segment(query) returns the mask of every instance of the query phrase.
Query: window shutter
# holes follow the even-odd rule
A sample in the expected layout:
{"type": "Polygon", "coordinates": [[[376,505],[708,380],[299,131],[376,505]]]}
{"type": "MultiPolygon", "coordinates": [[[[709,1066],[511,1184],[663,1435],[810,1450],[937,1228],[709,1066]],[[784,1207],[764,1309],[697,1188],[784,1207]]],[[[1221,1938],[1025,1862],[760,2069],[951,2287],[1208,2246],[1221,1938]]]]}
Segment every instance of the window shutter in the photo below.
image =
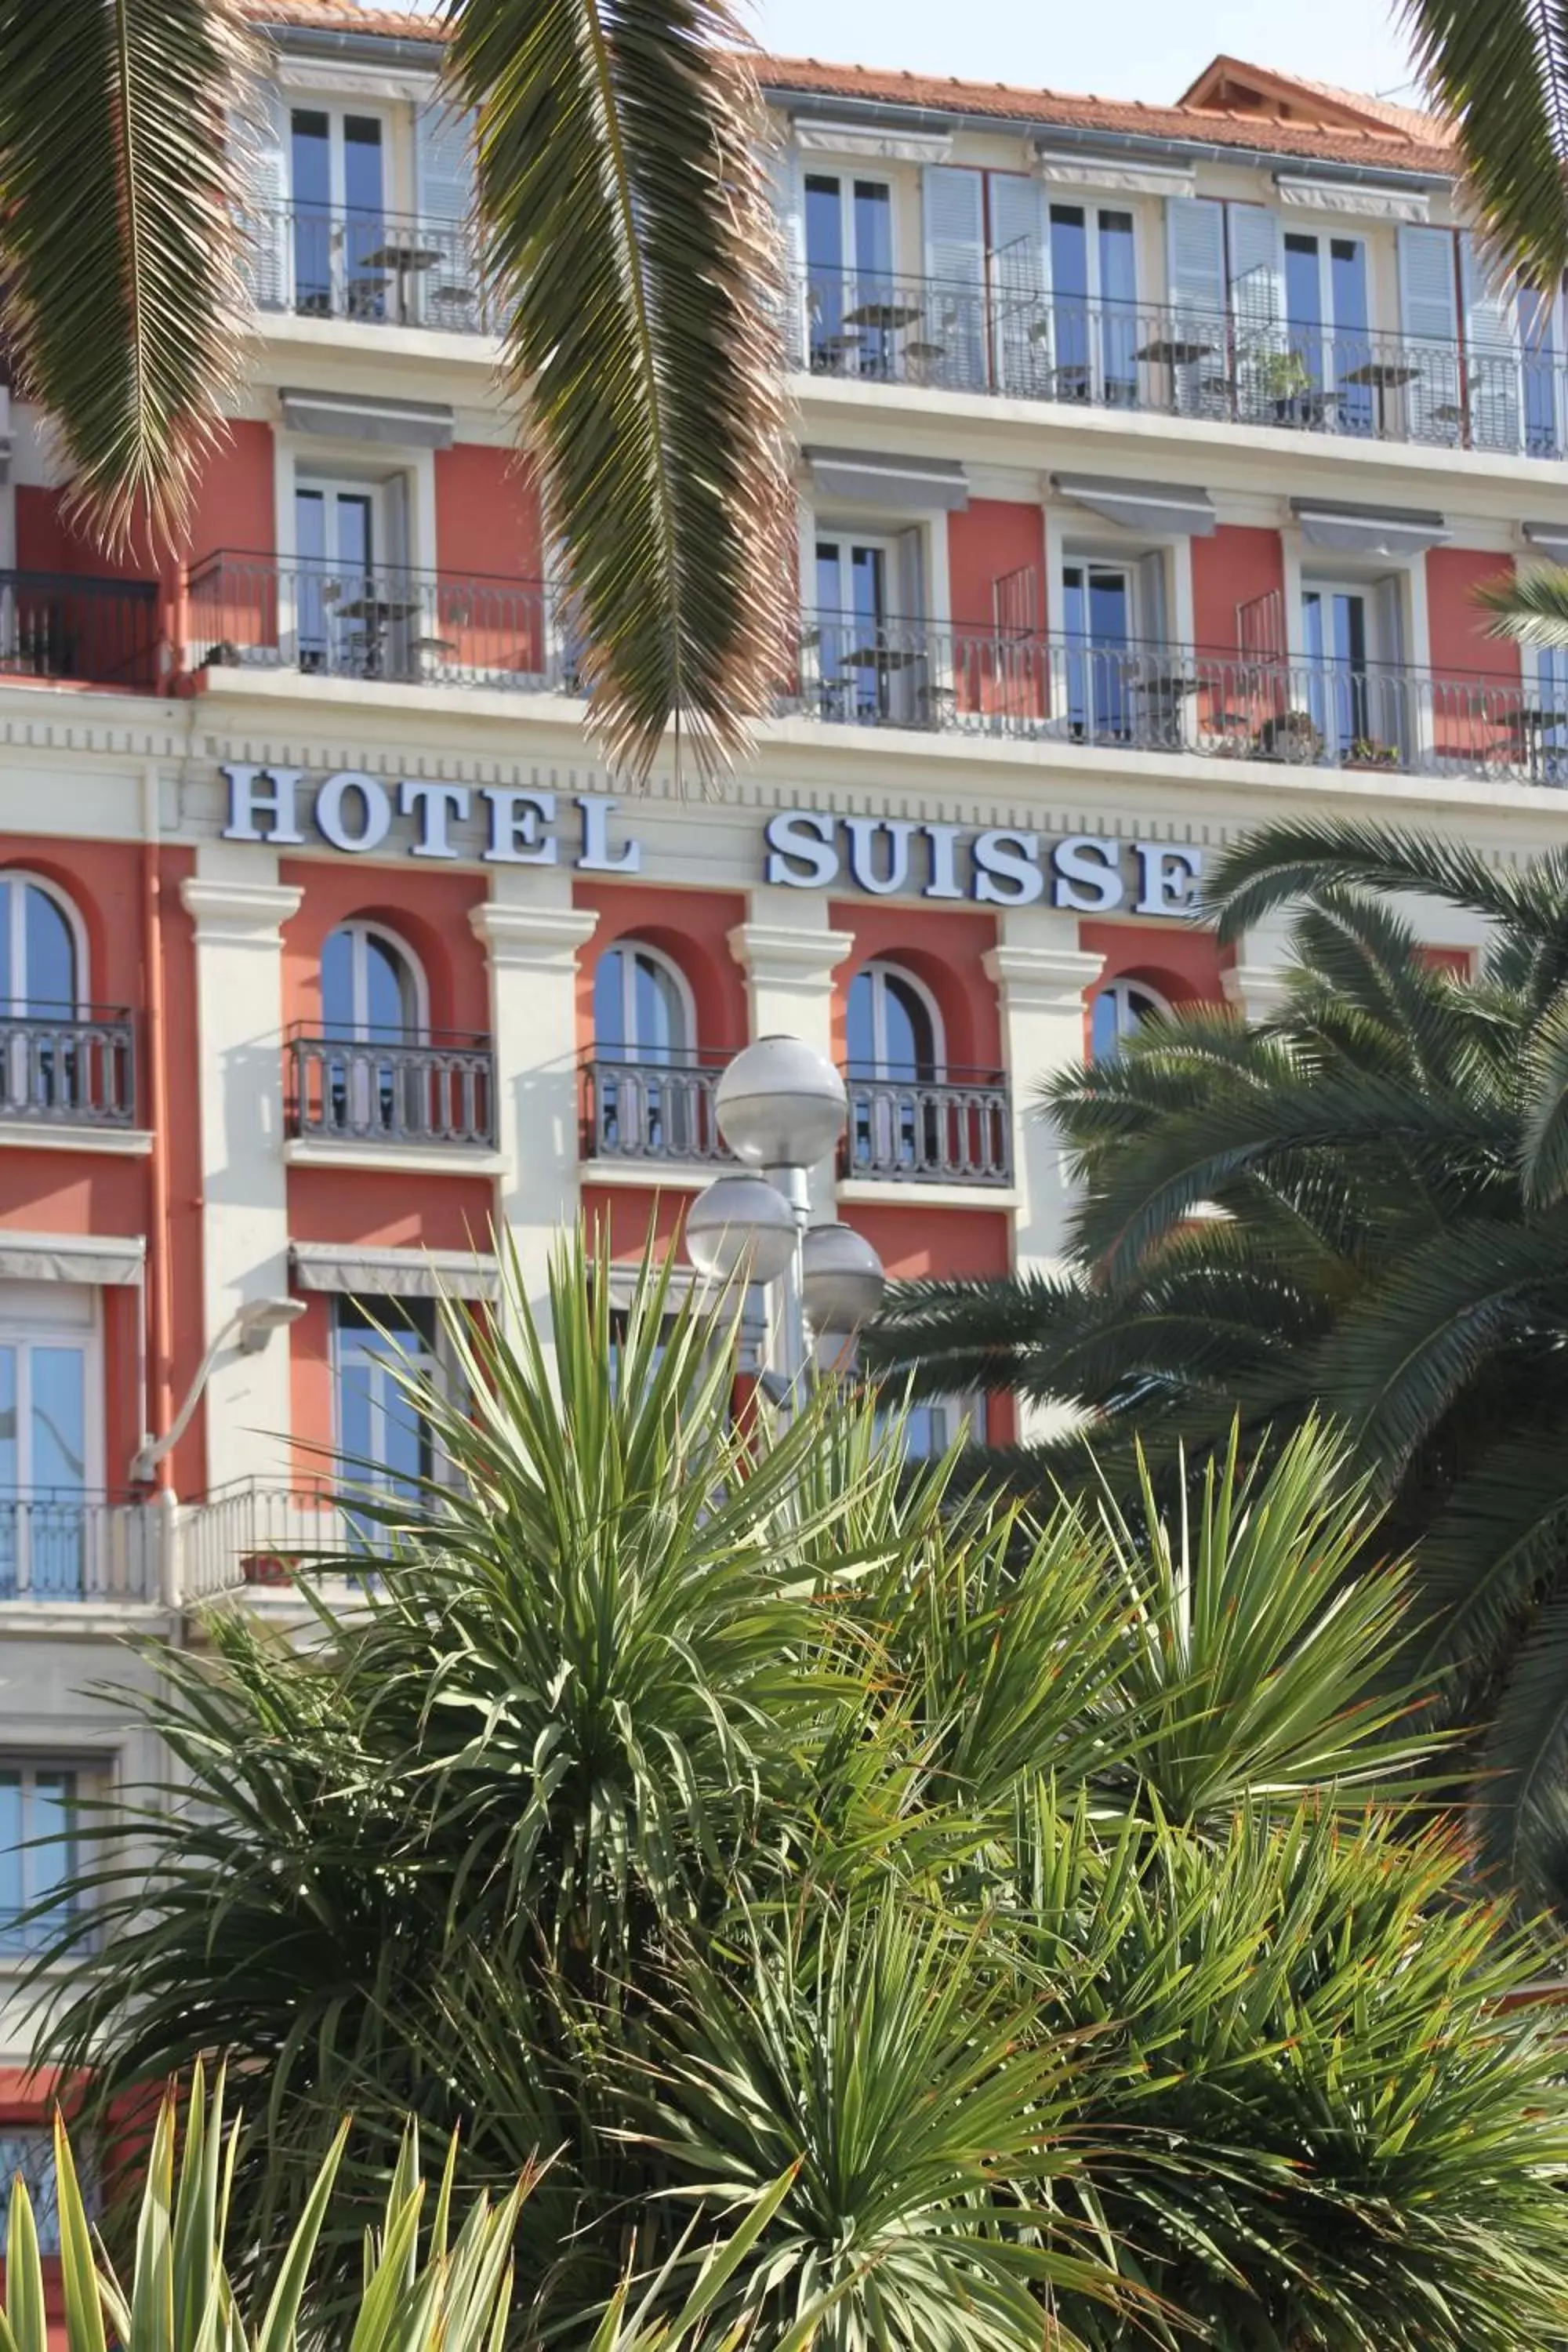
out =
{"type": "Polygon", "coordinates": [[[1036,181],[1024,175],[996,173],[990,177],[991,282],[996,376],[999,390],[1026,396],[1048,392],[1050,384],[1049,253],[1043,194],[1036,181]]]}
{"type": "Polygon", "coordinates": [[[1209,198],[1173,197],[1166,200],[1170,302],[1190,322],[1215,328],[1224,322],[1226,301],[1224,215],[1220,202],[1209,198]]]}
{"type": "Polygon", "coordinates": [[[1278,361],[1284,350],[1282,238],[1279,217],[1262,206],[1235,202],[1228,207],[1230,310],[1235,331],[1237,412],[1243,420],[1268,422],[1273,416],[1279,380],[1278,361]]]}
{"type": "Polygon", "coordinates": [[[1138,610],[1135,633],[1147,646],[1163,649],[1167,635],[1166,575],[1166,556],[1163,550],[1155,550],[1138,559],[1138,610]]]}
{"type": "Polygon", "coordinates": [[[1460,275],[1463,292],[1470,435],[1474,446],[1516,450],[1521,443],[1523,418],[1521,341],[1518,331],[1516,298],[1511,288],[1500,284],[1489,268],[1471,234],[1465,231],[1459,238],[1460,275]]]}
{"type": "Polygon", "coordinates": [[[423,234],[438,251],[441,258],[419,285],[417,298],[434,325],[459,328],[478,326],[481,294],[479,248],[472,224],[476,193],[473,155],[474,115],[438,96],[415,110],[416,200],[423,234]]]}
{"type": "Polygon", "coordinates": [[[1373,583],[1371,598],[1375,660],[1369,681],[1368,722],[1374,740],[1407,756],[1414,743],[1413,712],[1409,707],[1411,681],[1404,667],[1404,575],[1389,574],[1373,583]]]}
{"type": "Polygon", "coordinates": [[[1417,372],[1406,393],[1408,425],[1412,436],[1422,440],[1457,442],[1462,416],[1454,237],[1447,229],[1408,225],[1400,227],[1398,247],[1402,329],[1406,347],[1403,361],[1417,372]]]}
{"type": "Polygon", "coordinates": [[[806,303],[805,225],[798,152],[788,143],[769,151],[765,163],[780,248],[780,266],[784,274],[784,326],[786,362],[795,368],[804,364],[805,346],[805,319],[806,303]]]}
{"type": "Polygon", "coordinates": [[[942,382],[984,390],[985,383],[984,305],[985,268],[983,177],[978,170],[932,164],[923,172],[924,240],[929,317],[921,332],[942,353],[942,382]]]}
{"type": "Polygon", "coordinates": [[[243,199],[243,274],[249,296],[259,309],[286,309],[289,299],[289,260],[291,250],[289,214],[289,183],[287,117],[279,92],[269,86],[255,90],[253,103],[231,122],[231,141],[239,160],[243,199]]]}

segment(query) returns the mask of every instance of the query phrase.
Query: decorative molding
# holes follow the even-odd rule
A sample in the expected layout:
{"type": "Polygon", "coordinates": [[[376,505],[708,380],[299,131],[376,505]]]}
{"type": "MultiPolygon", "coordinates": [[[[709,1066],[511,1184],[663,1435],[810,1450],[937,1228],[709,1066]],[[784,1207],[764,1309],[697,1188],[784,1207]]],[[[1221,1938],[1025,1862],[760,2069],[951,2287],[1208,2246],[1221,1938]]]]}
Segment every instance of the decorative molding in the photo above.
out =
{"type": "Polygon", "coordinates": [[[915,133],[876,130],[861,125],[847,125],[796,117],[792,124],[795,144],[802,152],[926,164],[945,163],[952,153],[952,135],[949,132],[915,133]]]}
{"type": "Polygon", "coordinates": [[[1342,183],[1277,173],[1274,184],[1282,205],[1350,217],[1415,224],[1429,220],[1430,198],[1425,190],[1342,183]]]}
{"type": "Polygon", "coordinates": [[[592,1158],[580,1162],[578,1172],[580,1184],[616,1189],[693,1192],[704,1190],[718,1175],[733,1171],[735,1164],[730,1161],[709,1163],[601,1159],[592,1158]]]}
{"type": "Polygon", "coordinates": [[[38,1120],[0,1119],[0,1150],[16,1149],[141,1158],[150,1156],[153,1139],[150,1130],[38,1120]]]}
{"type": "Polygon", "coordinates": [[[1287,966],[1239,963],[1220,971],[1220,988],[1227,1004],[1252,1022],[1271,1018],[1289,994],[1289,970],[1287,966]]]}
{"type": "Polygon", "coordinates": [[[825,990],[829,986],[833,971],[854,950],[855,940],[853,934],[804,926],[798,929],[747,921],[731,929],[727,937],[731,955],[755,983],[802,988],[816,981],[825,990]]]}
{"type": "Polygon", "coordinates": [[[577,950],[590,940],[598,921],[597,912],[562,906],[529,906],[508,901],[488,900],[469,910],[470,926],[496,965],[573,968],[577,950]]]}
{"type": "Polygon", "coordinates": [[[181,902],[195,922],[198,943],[215,940],[268,950],[281,948],[280,929],[299,910],[304,892],[297,887],[188,877],[180,885],[181,902]]]}
{"type": "Polygon", "coordinates": [[[1059,950],[1016,945],[1000,945],[984,952],[982,968],[1001,992],[1006,1011],[1029,1009],[1068,1012],[1079,1007],[1103,971],[1104,956],[1074,950],[1059,950]]]}

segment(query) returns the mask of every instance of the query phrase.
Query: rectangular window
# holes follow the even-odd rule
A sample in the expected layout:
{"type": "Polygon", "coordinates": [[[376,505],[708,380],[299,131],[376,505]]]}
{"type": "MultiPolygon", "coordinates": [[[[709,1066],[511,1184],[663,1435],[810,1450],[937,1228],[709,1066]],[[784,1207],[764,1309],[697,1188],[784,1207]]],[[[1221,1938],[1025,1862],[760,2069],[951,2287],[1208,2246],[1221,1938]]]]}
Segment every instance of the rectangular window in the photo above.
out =
{"type": "Polygon", "coordinates": [[[1271,392],[1275,415],[1281,421],[1304,423],[1369,436],[1374,424],[1373,394],[1380,383],[1380,370],[1369,337],[1366,255],[1363,241],[1352,237],[1321,238],[1315,234],[1291,232],[1283,238],[1287,345],[1275,365],[1271,392]]]}
{"type": "Polygon", "coordinates": [[[1054,317],[1057,395],[1131,406],[1136,400],[1138,333],[1134,216],[1122,209],[1055,203],[1049,208],[1049,243],[1054,317]]]}
{"type": "Polygon", "coordinates": [[[0,1759],[0,1954],[25,1954],[39,1948],[72,1916],[53,1899],[77,1870],[79,1855],[73,1827],[75,1810],[81,1801],[101,1792],[104,1779],[98,1765],[24,1759],[14,1755],[0,1759]],[[40,1906],[47,1906],[39,1916],[29,1916],[40,1906]]]}
{"type": "Polygon", "coordinates": [[[891,551],[883,543],[820,538],[816,544],[818,670],[826,717],[865,719],[887,714],[893,676],[907,666],[914,651],[889,610],[888,583],[891,551]]]}
{"type": "Polygon", "coordinates": [[[1133,712],[1132,646],[1132,579],[1129,571],[1118,565],[1070,562],[1063,569],[1064,629],[1067,646],[1068,717],[1075,735],[1089,740],[1123,740],[1130,737],[1133,712]]]}
{"type": "Polygon", "coordinates": [[[387,315],[387,290],[397,267],[387,243],[385,214],[385,160],[383,121],[379,118],[320,107],[297,107],[290,113],[289,158],[293,215],[294,304],[303,314],[380,319],[387,315]]]}
{"type": "Polygon", "coordinates": [[[853,373],[885,374],[891,354],[893,297],[892,190],[887,182],[823,173],[807,174],[805,184],[805,222],[813,365],[853,373]]]}
{"type": "Polygon", "coordinates": [[[337,1447],[343,1458],[342,1477],[345,1487],[375,1490],[405,1505],[417,1501],[418,1483],[435,1475],[436,1461],[431,1428],[403,1390],[400,1375],[433,1375],[437,1369],[436,1307],[434,1301],[392,1297],[359,1299],[342,1296],[336,1302],[334,1349],[337,1447]]]}
{"type": "Polygon", "coordinates": [[[100,1538],[101,1516],[100,1359],[94,1294],[74,1286],[39,1285],[0,1291],[0,1599],[25,1594],[75,1599],[89,1587],[89,1546],[100,1538]]]}
{"type": "MultiPolygon", "coordinates": [[[[12,2181],[19,2173],[26,2189],[37,2235],[39,2252],[46,2257],[58,2257],[60,2252],[60,2233],[52,2130],[44,2126],[0,2125],[0,2204],[8,2212],[12,2181]]],[[[74,2147],[80,2177],[82,2151],[74,2147]]],[[[81,2180],[86,2195],[89,2175],[81,2180]]]]}

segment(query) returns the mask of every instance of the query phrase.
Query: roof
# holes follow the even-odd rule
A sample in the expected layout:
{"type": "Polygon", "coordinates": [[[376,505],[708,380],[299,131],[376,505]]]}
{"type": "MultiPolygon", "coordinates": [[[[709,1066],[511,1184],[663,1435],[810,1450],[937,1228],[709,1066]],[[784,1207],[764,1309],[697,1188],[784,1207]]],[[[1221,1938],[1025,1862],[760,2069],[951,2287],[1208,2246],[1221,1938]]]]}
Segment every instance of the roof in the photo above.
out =
{"type": "MultiPolygon", "coordinates": [[[[1454,164],[1445,128],[1415,111],[1224,58],[1215,60],[1175,105],[1162,106],[851,65],[760,54],[752,59],[764,89],[776,97],[879,104],[1009,122],[1032,131],[1060,129],[1137,135],[1153,141],[1228,146],[1378,170],[1449,174],[1454,164]],[[1241,103],[1223,102],[1231,88],[1241,103]]],[[[279,30],[310,29],[364,34],[438,44],[447,37],[444,13],[359,5],[359,0],[245,0],[253,21],[279,30]]]]}

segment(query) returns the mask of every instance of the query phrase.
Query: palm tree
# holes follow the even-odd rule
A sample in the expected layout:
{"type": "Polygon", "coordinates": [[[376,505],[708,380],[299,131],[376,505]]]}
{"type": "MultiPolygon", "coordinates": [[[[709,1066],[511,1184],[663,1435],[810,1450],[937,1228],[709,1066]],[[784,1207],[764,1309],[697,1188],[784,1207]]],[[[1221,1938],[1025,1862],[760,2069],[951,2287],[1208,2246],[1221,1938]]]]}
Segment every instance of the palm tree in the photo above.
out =
{"type": "Polygon", "coordinates": [[[613,1348],[605,1269],[567,1253],[553,1274],[554,1383],[515,1281],[496,1328],[448,1322],[468,1405],[419,1390],[454,1474],[356,1555],[310,1570],[320,1636],[301,1651],[228,1609],[212,1617],[206,1648],[161,1651],[158,1692],[137,1705],[173,1758],[170,1781],[76,1825],[87,1849],[37,1982],[55,2000],[38,2055],[91,2085],[99,2116],[222,2053],[268,2117],[234,2168],[234,2240],[265,2270],[297,2223],[343,2110],[357,2121],[321,2237],[317,2316],[353,2306],[360,2207],[396,2171],[406,2112],[443,2139],[462,2124],[455,2181],[476,2195],[552,2158],[520,2215],[514,2308],[521,2339],[587,2347],[629,2295],[655,2336],[700,2287],[714,2345],[955,2352],[1216,2341],[1240,2352],[1524,2352],[1568,2329],[1559,2254],[1568,2106],[1550,2013],[1512,2007],[1537,1958],[1465,1885],[1463,1851],[1423,1801],[1425,1758],[1388,1681],[1407,1584],[1399,1569],[1351,1572],[1372,1531],[1335,1443],[1311,1424],[1252,1472],[1227,1448],[1173,1522],[1146,1486],[1124,1510],[1062,1506],[1045,1519],[958,1494],[943,1466],[906,1476],[874,1402],[818,1398],[787,1431],[729,1423],[733,1341],[650,1276],[613,1348]],[[146,1871],[129,1885],[116,1851],[129,1835],[146,1871]]]}
{"type": "Polygon", "coordinates": [[[1559,853],[1516,869],[1442,842],[1350,823],[1268,827],[1228,854],[1212,884],[1221,937],[1236,937],[1271,910],[1296,903],[1295,973],[1279,1010],[1256,1025],[1207,1008],[1151,1024],[1117,1059],[1060,1075],[1042,1090],[1083,1181],[1069,1265],[1058,1276],[909,1286],[892,1301],[871,1352],[885,1369],[914,1369],[921,1388],[1006,1387],[1033,1401],[1087,1408],[1089,1423],[1014,1468],[1025,1479],[1083,1475],[1086,1440],[1106,1475],[1131,1474],[1133,1438],[1169,1463],[1179,1442],[1206,1445],[1239,1413],[1250,1444],[1300,1424],[1321,1406],[1341,1419],[1398,1542],[1415,1546],[1417,1615],[1407,1670],[1444,1689],[1452,1712],[1489,1722],[1476,1820],[1490,1859],[1542,1894],[1562,1879],[1563,1786],[1568,1779],[1568,861],[1559,853]],[[1431,968],[1392,901],[1395,893],[1431,898],[1488,919],[1490,942],[1472,980],[1431,968]]]}
{"type": "MultiPolygon", "coordinates": [[[[505,377],[537,458],[584,635],[593,719],[613,760],[646,771],[672,718],[704,769],[734,750],[776,674],[782,568],[773,540],[784,509],[771,248],[760,156],[760,106],[725,0],[674,0],[628,12],[589,0],[447,0],[452,100],[476,110],[479,205],[507,329],[505,377]]],[[[7,345],[20,390],[44,406],[58,431],[78,508],[110,543],[143,528],[177,541],[196,473],[221,442],[224,400],[235,389],[245,331],[236,224],[242,196],[243,121],[262,61],[241,0],[105,0],[105,5],[38,7],[5,0],[0,7],[0,256],[7,345]]]]}

